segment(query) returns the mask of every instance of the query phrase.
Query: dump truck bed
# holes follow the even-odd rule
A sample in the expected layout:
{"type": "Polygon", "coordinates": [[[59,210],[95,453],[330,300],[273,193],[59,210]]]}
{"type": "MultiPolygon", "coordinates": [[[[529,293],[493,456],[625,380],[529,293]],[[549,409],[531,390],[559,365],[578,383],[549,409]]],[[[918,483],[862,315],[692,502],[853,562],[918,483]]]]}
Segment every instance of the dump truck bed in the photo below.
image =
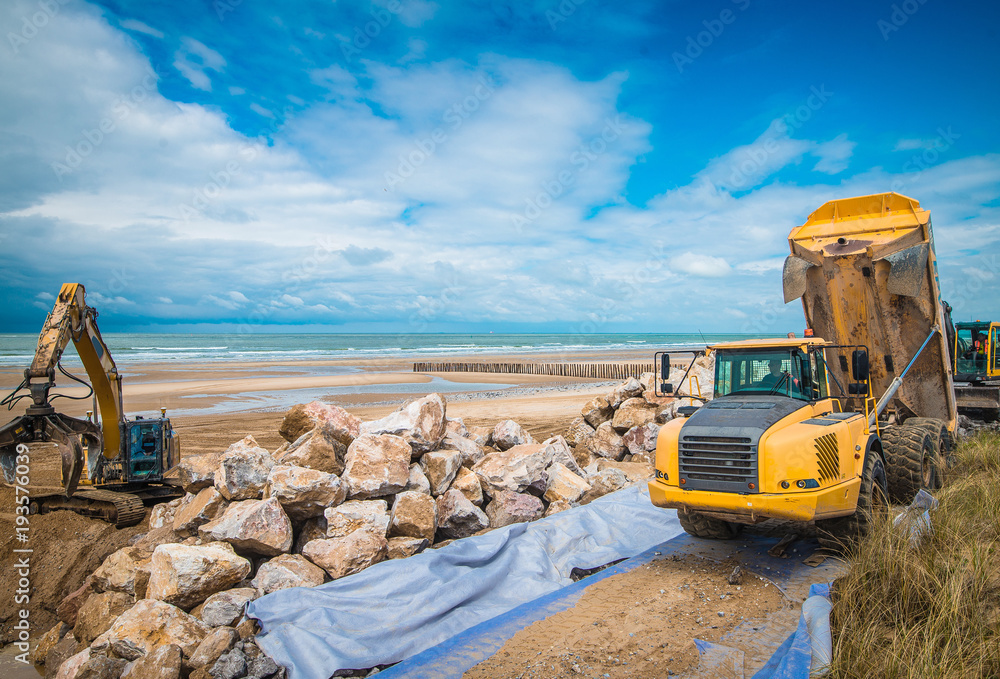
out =
{"type": "MultiPolygon", "coordinates": [[[[830,201],[811,214],[806,222],[789,233],[790,254],[782,271],[785,303],[801,297],[807,322],[817,336],[837,344],[866,346],[870,353],[873,394],[880,396],[914,356],[935,325],[940,329],[919,357],[888,408],[899,417],[921,416],[940,419],[954,432],[957,414],[945,327],[944,307],[941,303],[929,210],[922,209],[917,201],[894,192],[830,201]]],[[[852,381],[845,365],[829,365],[831,374],[844,385],[852,381]]]]}

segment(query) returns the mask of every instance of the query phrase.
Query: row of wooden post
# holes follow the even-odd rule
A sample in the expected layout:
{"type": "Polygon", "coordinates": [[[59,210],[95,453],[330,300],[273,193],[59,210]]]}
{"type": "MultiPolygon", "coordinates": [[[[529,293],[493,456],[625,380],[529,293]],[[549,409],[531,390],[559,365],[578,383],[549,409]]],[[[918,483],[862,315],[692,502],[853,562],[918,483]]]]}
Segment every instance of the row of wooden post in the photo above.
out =
{"type": "Polygon", "coordinates": [[[631,377],[638,377],[645,372],[654,372],[654,363],[529,363],[459,362],[418,362],[413,364],[413,371],[422,373],[431,372],[475,372],[497,374],[551,375],[568,377],[621,380],[631,377]]]}

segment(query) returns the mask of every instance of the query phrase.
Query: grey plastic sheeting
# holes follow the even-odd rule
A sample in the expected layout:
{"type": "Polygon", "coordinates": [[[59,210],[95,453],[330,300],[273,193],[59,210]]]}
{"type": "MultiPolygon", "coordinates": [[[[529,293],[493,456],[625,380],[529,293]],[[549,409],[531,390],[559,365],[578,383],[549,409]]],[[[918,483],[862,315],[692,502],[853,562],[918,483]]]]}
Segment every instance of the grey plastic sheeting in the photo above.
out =
{"type": "Polygon", "coordinates": [[[263,628],[256,641],[267,654],[290,671],[290,679],[326,679],[340,669],[361,669],[398,662],[433,646],[473,626],[569,584],[572,568],[592,568],[633,556],[682,533],[675,511],[653,507],[645,483],[607,495],[589,504],[530,523],[517,524],[469,538],[404,559],[382,562],[354,575],[313,588],[293,588],[272,593],[248,604],[247,615],[258,620],[263,628]]]}

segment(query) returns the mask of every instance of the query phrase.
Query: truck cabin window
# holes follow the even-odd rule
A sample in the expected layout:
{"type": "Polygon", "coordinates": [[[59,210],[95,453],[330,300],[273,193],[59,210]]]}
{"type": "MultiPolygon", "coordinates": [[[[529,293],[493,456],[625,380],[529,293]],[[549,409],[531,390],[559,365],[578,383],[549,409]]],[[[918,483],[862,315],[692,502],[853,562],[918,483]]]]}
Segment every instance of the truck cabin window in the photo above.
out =
{"type": "Polygon", "coordinates": [[[781,395],[806,401],[827,397],[822,359],[813,354],[808,355],[796,348],[792,350],[784,349],[760,349],[741,351],[716,351],[715,396],[724,396],[732,394],[761,395],[781,395]]]}

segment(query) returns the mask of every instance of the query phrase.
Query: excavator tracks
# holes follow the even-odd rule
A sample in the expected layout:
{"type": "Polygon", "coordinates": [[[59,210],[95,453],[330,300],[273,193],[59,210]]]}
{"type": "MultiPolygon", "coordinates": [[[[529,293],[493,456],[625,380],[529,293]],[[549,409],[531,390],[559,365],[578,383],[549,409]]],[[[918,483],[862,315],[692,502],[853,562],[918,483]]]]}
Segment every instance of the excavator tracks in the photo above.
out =
{"type": "Polygon", "coordinates": [[[112,523],[118,528],[133,526],[141,522],[145,515],[145,508],[141,498],[133,494],[97,489],[77,491],[71,498],[59,493],[34,497],[31,505],[32,513],[45,513],[62,510],[69,510],[87,517],[100,519],[112,523]]]}

